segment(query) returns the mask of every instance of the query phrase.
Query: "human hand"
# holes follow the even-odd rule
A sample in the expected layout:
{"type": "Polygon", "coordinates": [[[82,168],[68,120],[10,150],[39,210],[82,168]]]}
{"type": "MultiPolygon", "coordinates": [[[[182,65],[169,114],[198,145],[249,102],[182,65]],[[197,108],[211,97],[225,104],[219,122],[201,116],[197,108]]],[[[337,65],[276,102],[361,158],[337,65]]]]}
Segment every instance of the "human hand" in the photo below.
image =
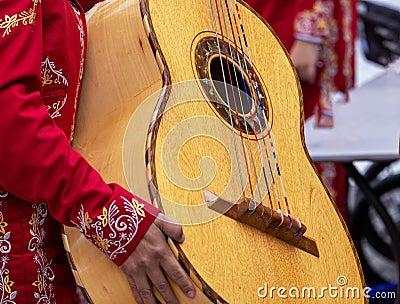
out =
{"type": "Polygon", "coordinates": [[[166,275],[175,282],[186,295],[190,298],[195,297],[195,290],[189,278],[176,259],[170,249],[165,239],[165,235],[173,239],[178,242],[184,242],[184,235],[181,225],[175,223],[163,214],[159,214],[144,236],[128,259],[120,266],[126,276],[131,287],[136,300],[138,304],[151,304],[156,303],[155,297],[152,290],[152,285],[159,291],[166,303],[179,303],[166,277],[166,275]]]}
{"type": "Polygon", "coordinates": [[[295,67],[300,80],[312,84],[314,83],[316,78],[317,72],[317,65],[319,58],[319,46],[318,44],[300,40],[295,40],[295,41],[290,51],[290,56],[293,63],[295,67]]]}

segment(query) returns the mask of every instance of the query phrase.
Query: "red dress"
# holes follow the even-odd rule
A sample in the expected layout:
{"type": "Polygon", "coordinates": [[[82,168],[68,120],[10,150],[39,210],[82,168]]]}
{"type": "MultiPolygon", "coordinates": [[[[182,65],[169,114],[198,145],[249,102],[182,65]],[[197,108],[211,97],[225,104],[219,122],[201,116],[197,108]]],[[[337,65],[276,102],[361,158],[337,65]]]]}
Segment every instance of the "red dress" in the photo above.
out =
{"type": "Polygon", "coordinates": [[[133,195],[118,185],[105,183],[99,174],[77,153],[70,147],[74,134],[74,127],[83,72],[86,44],[86,30],[84,10],[89,8],[97,1],[81,1],[82,7],[67,0],[52,1],[46,0],[1,0],[0,10],[0,168],[0,303],[72,303],[75,285],[62,244],[59,223],[70,226],[76,226],[117,265],[122,264],[134,249],[154,220],[158,210],[133,195]]]}
{"type": "Polygon", "coordinates": [[[301,83],[304,97],[305,117],[307,118],[314,114],[314,110],[317,109],[317,123],[322,123],[323,115],[332,115],[330,105],[330,92],[335,91],[347,92],[354,84],[354,41],[357,27],[356,8],[356,1],[352,0],[287,0],[283,1],[275,0],[246,0],[271,26],[287,50],[291,49],[295,39],[304,40],[321,44],[321,49],[318,70],[318,77],[316,82],[312,85],[301,83]]]}

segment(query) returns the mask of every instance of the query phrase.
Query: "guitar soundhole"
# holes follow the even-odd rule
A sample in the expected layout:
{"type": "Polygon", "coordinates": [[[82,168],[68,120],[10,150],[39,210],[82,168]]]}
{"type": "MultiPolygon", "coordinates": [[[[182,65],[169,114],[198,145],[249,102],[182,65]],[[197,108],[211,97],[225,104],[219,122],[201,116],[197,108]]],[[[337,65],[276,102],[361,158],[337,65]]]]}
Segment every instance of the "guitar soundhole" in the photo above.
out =
{"type": "Polygon", "coordinates": [[[250,114],[252,102],[251,99],[251,95],[247,93],[250,87],[247,78],[240,71],[230,58],[223,56],[215,56],[210,61],[210,65],[209,70],[214,88],[215,88],[224,105],[226,105],[234,112],[238,112],[241,116],[245,116],[246,114],[250,114]]]}
{"type": "Polygon", "coordinates": [[[254,67],[252,67],[248,59],[235,50],[235,47],[221,38],[208,37],[201,40],[196,46],[194,63],[195,63],[197,76],[199,77],[203,91],[212,106],[227,123],[242,133],[252,135],[260,133],[272,126],[268,120],[269,116],[268,97],[254,67]]]}

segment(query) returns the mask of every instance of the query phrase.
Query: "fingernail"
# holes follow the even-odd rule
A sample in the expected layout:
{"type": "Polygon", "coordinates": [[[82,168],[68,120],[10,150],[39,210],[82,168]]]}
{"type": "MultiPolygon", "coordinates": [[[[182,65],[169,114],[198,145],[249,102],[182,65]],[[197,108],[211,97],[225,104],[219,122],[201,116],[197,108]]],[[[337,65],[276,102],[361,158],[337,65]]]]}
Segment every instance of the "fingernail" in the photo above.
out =
{"type": "Polygon", "coordinates": [[[180,235],[173,238],[179,243],[183,243],[185,239],[185,235],[183,233],[180,235]]]}
{"type": "Polygon", "coordinates": [[[187,292],[187,296],[190,298],[194,298],[195,296],[195,291],[193,290],[191,290],[187,292]]]}

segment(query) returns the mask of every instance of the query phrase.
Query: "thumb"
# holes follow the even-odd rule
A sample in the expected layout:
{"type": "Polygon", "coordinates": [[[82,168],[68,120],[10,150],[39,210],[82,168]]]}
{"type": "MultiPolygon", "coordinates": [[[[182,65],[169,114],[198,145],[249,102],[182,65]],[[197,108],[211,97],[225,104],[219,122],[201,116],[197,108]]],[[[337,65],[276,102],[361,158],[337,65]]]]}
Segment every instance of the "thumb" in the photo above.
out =
{"type": "Polygon", "coordinates": [[[167,236],[170,237],[176,241],[181,243],[183,242],[185,238],[182,227],[181,225],[175,222],[165,215],[166,214],[159,213],[159,214],[155,220],[154,224],[167,236]]]}

